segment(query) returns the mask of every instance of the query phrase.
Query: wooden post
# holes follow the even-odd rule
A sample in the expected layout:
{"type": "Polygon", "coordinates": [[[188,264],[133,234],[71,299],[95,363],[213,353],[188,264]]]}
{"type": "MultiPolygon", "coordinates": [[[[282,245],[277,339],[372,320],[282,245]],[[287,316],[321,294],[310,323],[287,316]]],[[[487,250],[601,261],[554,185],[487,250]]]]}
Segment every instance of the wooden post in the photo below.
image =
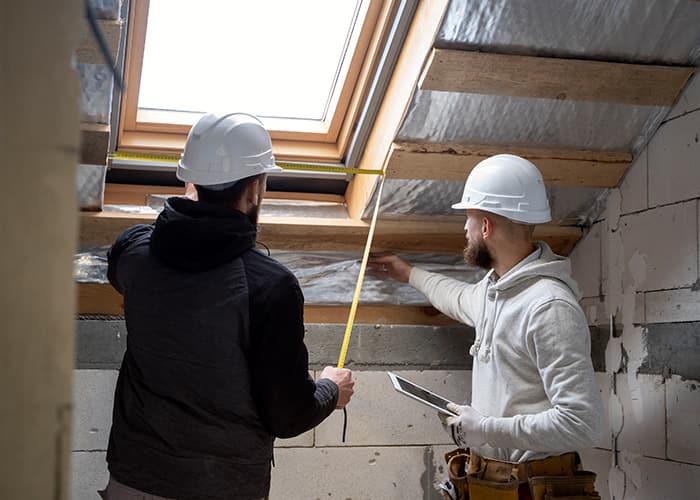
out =
{"type": "Polygon", "coordinates": [[[71,429],[71,417],[75,289],[72,277],[72,261],[77,238],[76,187],[79,135],[79,77],[70,63],[81,32],[83,1],[24,0],[20,2],[2,2],[0,9],[0,159],[3,191],[0,195],[0,316],[2,320],[0,332],[0,497],[4,500],[61,500],[69,498],[71,429]]]}

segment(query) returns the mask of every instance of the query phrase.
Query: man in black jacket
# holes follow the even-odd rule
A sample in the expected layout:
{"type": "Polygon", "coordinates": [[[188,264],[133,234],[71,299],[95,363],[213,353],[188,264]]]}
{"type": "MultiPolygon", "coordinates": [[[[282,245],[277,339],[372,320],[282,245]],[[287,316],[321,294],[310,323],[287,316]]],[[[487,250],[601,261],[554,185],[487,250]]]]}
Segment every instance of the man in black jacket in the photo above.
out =
{"type": "Polygon", "coordinates": [[[257,213],[265,191],[266,173],[280,170],[274,163],[269,135],[256,117],[241,113],[220,116],[206,115],[191,129],[177,173],[179,179],[196,185],[196,196],[170,198],[154,225],[136,225],[119,236],[109,252],[109,281],[123,296],[128,335],[126,351],[117,383],[108,453],[110,481],[102,496],[108,500],[135,498],[220,499],[259,499],[268,496],[274,437],[293,437],[316,426],[335,409],[348,404],[354,387],[350,370],[326,367],[316,382],[308,375],[308,355],[304,343],[303,296],[296,278],[283,265],[255,250],[257,213]]]}

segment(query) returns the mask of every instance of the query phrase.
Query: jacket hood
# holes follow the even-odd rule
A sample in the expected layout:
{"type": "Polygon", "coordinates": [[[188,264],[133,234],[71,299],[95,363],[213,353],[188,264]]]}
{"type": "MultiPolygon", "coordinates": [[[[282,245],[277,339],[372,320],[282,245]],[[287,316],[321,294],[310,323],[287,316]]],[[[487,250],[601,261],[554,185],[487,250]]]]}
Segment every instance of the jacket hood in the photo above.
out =
{"type": "Polygon", "coordinates": [[[493,284],[493,290],[501,292],[519,284],[526,280],[545,277],[556,279],[564,283],[572,292],[578,301],[581,298],[579,290],[577,285],[571,274],[571,264],[568,258],[555,254],[545,242],[539,241],[534,244],[541,249],[541,254],[539,258],[531,262],[525,264],[521,267],[517,266],[506,273],[499,280],[493,284]]]}
{"type": "Polygon", "coordinates": [[[193,272],[203,271],[217,267],[238,257],[246,251],[254,247],[256,236],[256,227],[248,216],[240,211],[206,203],[193,201],[183,197],[173,197],[166,200],[164,208],[156,220],[150,243],[150,252],[170,267],[181,270],[193,272]]]}

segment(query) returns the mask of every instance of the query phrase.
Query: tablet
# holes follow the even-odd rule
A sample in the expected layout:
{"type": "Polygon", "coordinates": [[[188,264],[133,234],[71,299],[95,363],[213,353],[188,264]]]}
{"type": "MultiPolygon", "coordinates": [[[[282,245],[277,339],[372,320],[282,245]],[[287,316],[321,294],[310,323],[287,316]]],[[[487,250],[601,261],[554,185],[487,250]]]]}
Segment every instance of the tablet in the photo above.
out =
{"type": "Polygon", "coordinates": [[[406,379],[391,372],[387,372],[395,389],[399,392],[428,406],[436,410],[441,413],[451,416],[457,415],[446,407],[452,402],[426,389],[411,382],[406,379]]]}

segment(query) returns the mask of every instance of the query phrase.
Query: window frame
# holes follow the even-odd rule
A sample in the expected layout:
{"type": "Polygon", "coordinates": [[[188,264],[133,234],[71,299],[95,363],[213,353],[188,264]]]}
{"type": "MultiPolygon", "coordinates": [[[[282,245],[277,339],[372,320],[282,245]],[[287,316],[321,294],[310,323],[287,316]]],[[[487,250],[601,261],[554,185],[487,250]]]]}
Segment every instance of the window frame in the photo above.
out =
{"type": "MultiPolygon", "coordinates": [[[[398,0],[365,0],[370,2],[347,73],[345,80],[342,84],[334,113],[323,122],[307,120],[265,119],[273,142],[273,152],[279,160],[336,163],[342,162],[376,69],[398,0]]],[[[166,111],[137,110],[150,0],[131,0],[130,5],[125,57],[125,89],[122,93],[117,142],[117,149],[123,151],[175,153],[182,151],[190,126],[182,115],[192,114],[166,111]],[[165,116],[176,118],[168,124],[159,121],[165,116]]]]}

